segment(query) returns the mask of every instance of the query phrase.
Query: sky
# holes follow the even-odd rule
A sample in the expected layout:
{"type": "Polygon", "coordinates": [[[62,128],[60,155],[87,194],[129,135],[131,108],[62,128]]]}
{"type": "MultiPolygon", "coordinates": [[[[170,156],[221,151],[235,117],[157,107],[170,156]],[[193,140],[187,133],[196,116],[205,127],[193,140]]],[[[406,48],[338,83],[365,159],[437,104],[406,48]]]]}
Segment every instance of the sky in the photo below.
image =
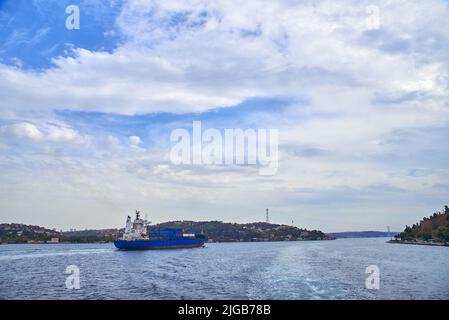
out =
{"type": "Polygon", "coordinates": [[[0,0],[0,222],[33,224],[58,229],[123,227],[127,216],[140,209],[153,222],[176,220],[216,220],[241,223],[265,220],[265,208],[270,208],[270,222],[331,232],[355,230],[401,230],[449,204],[449,2],[441,0],[415,1],[316,0],[243,1],[57,0],[0,0]],[[203,128],[277,129],[279,133],[279,165],[275,175],[262,175],[251,165],[180,165],[170,162],[170,133],[177,128],[192,130],[192,121],[201,121],[203,128]],[[80,11],[80,29],[68,29],[66,7],[75,4],[80,11]]]}

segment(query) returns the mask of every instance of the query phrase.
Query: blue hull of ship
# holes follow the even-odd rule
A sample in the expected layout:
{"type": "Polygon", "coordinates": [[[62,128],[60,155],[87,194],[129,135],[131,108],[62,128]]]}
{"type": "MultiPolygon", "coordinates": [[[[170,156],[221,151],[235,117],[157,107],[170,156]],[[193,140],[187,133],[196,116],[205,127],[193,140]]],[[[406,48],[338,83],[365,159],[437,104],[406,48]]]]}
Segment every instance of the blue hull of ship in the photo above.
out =
{"type": "Polygon", "coordinates": [[[119,249],[126,250],[147,250],[170,249],[175,249],[190,248],[203,247],[207,241],[207,239],[168,239],[166,240],[118,240],[114,241],[114,245],[119,249]]]}

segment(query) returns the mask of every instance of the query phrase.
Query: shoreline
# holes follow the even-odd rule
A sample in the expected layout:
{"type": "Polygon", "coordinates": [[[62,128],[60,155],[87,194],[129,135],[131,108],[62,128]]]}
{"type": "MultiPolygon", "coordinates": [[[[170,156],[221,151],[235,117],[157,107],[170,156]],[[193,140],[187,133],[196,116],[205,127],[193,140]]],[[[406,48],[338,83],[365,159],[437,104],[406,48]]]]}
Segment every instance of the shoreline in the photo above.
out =
{"type": "MultiPolygon", "coordinates": [[[[24,242],[18,242],[14,243],[14,242],[9,243],[7,242],[0,243],[0,245],[17,244],[23,244],[36,245],[43,244],[47,245],[70,244],[104,244],[109,243],[113,244],[114,242],[113,241],[109,242],[109,241],[102,242],[98,241],[100,242],[53,242],[55,243],[47,242],[34,242],[30,243],[24,242]]],[[[263,240],[257,241],[223,241],[217,242],[219,241],[208,242],[208,244],[213,243],[250,243],[271,242],[301,242],[322,241],[328,241],[337,240],[335,239],[312,239],[308,240],[283,240],[267,241],[263,240]]]]}
{"type": "Polygon", "coordinates": [[[394,240],[390,240],[385,243],[396,244],[404,244],[415,245],[432,246],[445,247],[449,247],[449,244],[441,243],[422,242],[412,241],[394,240]]]}

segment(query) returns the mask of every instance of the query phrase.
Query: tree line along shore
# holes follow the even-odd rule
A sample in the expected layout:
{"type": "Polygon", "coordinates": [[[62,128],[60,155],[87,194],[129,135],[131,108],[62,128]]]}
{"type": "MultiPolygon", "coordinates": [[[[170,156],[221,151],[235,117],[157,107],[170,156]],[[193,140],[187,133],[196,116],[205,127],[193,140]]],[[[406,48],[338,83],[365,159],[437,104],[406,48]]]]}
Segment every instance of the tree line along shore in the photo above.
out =
{"type": "MultiPolygon", "coordinates": [[[[209,242],[240,242],[263,241],[295,241],[318,240],[332,240],[334,238],[318,230],[309,230],[292,226],[259,222],[243,224],[233,223],[227,223],[219,221],[173,221],[162,223],[148,227],[175,228],[183,228],[185,232],[203,234],[209,238],[209,242]]],[[[111,242],[119,238],[123,235],[124,229],[77,230],[63,231],[59,231],[38,226],[12,223],[8,224],[0,224],[0,243],[88,243],[111,242]]]]}
{"type": "Polygon", "coordinates": [[[390,240],[389,243],[415,244],[426,245],[449,246],[449,208],[446,204],[444,211],[436,212],[432,215],[424,218],[411,226],[406,225],[404,231],[395,236],[394,240],[390,240]]]}

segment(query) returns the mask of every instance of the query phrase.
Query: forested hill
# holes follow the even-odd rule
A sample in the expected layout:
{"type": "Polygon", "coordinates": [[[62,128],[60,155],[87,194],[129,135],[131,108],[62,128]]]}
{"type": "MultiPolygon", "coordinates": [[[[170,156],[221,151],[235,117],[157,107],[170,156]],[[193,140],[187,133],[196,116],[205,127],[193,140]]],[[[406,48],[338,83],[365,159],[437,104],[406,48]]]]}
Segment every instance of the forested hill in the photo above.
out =
{"type": "MultiPolygon", "coordinates": [[[[217,221],[171,221],[148,227],[179,228],[184,229],[184,232],[198,233],[202,233],[213,242],[229,242],[252,241],[290,241],[307,240],[327,240],[333,238],[317,230],[308,230],[286,225],[273,224],[260,222],[244,224],[228,223],[217,221]]],[[[58,238],[58,242],[110,242],[121,237],[125,229],[75,230],[63,232],[59,232],[47,229],[37,226],[30,226],[22,224],[0,224],[0,242],[5,243],[23,243],[35,241],[44,242],[48,241],[53,238],[58,238]]]]}
{"type": "Polygon", "coordinates": [[[19,243],[30,241],[47,241],[54,237],[59,237],[60,233],[55,230],[53,230],[38,226],[13,223],[8,224],[3,222],[0,226],[0,242],[19,243]]]}
{"type": "Polygon", "coordinates": [[[449,242],[449,209],[446,205],[443,212],[436,212],[429,217],[424,217],[420,222],[416,223],[411,226],[406,226],[405,230],[397,237],[404,241],[411,240],[422,240],[427,241],[431,240],[441,242],[449,242]]]}
{"type": "Polygon", "coordinates": [[[156,226],[167,228],[182,228],[187,232],[200,233],[204,233],[210,240],[220,242],[258,241],[314,240],[326,240],[333,238],[326,235],[322,232],[317,230],[308,230],[286,225],[273,224],[262,222],[249,223],[245,224],[229,223],[218,221],[202,221],[198,222],[190,221],[172,221],[159,224],[156,226]]]}

